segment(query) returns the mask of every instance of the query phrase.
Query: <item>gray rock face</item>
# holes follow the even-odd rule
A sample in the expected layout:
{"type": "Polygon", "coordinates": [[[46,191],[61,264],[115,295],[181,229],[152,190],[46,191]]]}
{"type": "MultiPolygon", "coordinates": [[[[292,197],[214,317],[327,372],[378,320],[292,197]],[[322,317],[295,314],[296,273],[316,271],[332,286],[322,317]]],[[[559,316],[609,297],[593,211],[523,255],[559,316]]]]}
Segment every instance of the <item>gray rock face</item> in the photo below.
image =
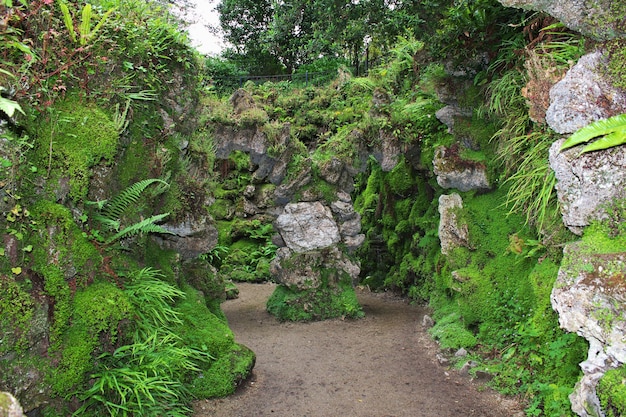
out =
{"type": "Polygon", "coordinates": [[[468,228],[466,224],[461,224],[457,216],[457,211],[463,208],[463,204],[462,199],[459,194],[454,193],[450,195],[441,195],[439,199],[439,205],[440,221],[438,230],[442,254],[447,255],[456,247],[467,246],[469,237],[468,228]]]}
{"type": "Polygon", "coordinates": [[[564,78],[553,86],[550,91],[550,104],[546,113],[546,121],[553,130],[563,134],[572,133],[592,122],[626,112],[626,93],[610,85],[601,74],[604,57],[600,52],[593,52],[580,58],[577,64],[569,70],[564,78]]]}
{"type": "Polygon", "coordinates": [[[463,117],[471,117],[472,111],[467,109],[463,109],[456,104],[454,105],[448,105],[438,110],[435,115],[440,122],[444,124],[448,127],[448,132],[453,134],[454,130],[455,119],[463,117]]]}
{"type": "Polygon", "coordinates": [[[9,393],[5,392],[0,392],[0,416],[5,417],[24,417],[23,410],[19,403],[15,397],[9,393]]]}
{"type": "Polygon", "coordinates": [[[458,147],[454,147],[448,148],[441,146],[435,150],[435,155],[433,161],[434,172],[437,177],[437,182],[442,188],[449,189],[457,189],[463,192],[471,190],[486,190],[491,187],[487,176],[485,165],[479,162],[462,159],[459,155],[458,147]]]}
{"type": "Polygon", "coordinates": [[[559,150],[565,140],[559,140],[552,145],[549,154],[550,167],[554,170],[557,181],[556,188],[564,224],[574,233],[581,235],[585,226],[589,225],[591,221],[603,219],[607,217],[605,210],[607,205],[615,200],[626,197],[626,147],[617,147],[606,150],[589,153],[578,156],[579,149],[570,149],[560,152],[559,150]]]}
{"type": "Polygon", "coordinates": [[[558,19],[569,28],[598,39],[606,39],[617,38],[626,36],[626,23],[624,19],[626,12],[626,4],[620,1],[608,0],[596,0],[592,1],[582,0],[498,0],[503,6],[521,8],[545,12],[558,19]]]}
{"type": "Polygon", "coordinates": [[[275,224],[278,231],[288,248],[294,252],[299,253],[331,246],[339,243],[341,239],[339,229],[333,217],[331,209],[318,201],[314,202],[290,203],[285,206],[282,214],[276,219],[275,224]]]}
{"type": "Polygon", "coordinates": [[[575,332],[589,341],[588,359],[580,364],[584,374],[571,395],[572,410],[582,417],[599,416],[603,415],[596,392],[597,383],[607,370],[615,368],[626,362],[626,341],[623,336],[626,332],[626,287],[622,279],[626,271],[626,253],[602,254],[594,253],[593,248],[578,242],[566,246],[564,250],[564,258],[551,294],[551,304],[558,313],[561,327],[571,332],[575,332]]]}
{"type": "Polygon", "coordinates": [[[180,254],[182,260],[193,258],[201,254],[209,252],[217,245],[218,232],[212,222],[210,217],[203,217],[196,219],[188,215],[187,218],[177,223],[168,223],[163,225],[163,228],[174,234],[170,235],[159,235],[154,237],[160,246],[167,249],[174,250],[180,254]]]}

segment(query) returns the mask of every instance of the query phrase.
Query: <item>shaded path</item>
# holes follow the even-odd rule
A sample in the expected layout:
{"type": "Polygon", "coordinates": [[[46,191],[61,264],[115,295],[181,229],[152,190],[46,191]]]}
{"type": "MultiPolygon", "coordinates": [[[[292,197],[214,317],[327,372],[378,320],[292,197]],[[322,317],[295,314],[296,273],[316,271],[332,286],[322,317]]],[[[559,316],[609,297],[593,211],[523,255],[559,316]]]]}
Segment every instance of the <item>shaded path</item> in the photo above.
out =
{"type": "Polygon", "coordinates": [[[195,404],[195,417],[221,416],[238,417],[276,416],[285,417],[393,417],[512,417],[520,411],[514,401],[503,399],[489,390],[478,391],[480,387],[464,377],[439,365],[435,358],[437,347],[420,325],[425,309],[388,295],[359,292],[359,298],[367,317],[361,320],[334,320],[310,323],[280,323],[265,311],[265,303],[274,288],[273,284],[239,284],[240,298],[223,302],[222,307],[236,336],[237,341],[250,347],[257,354],[257,362],[251,378],[232,396],[222,399],[200,401],[195,404]]]}

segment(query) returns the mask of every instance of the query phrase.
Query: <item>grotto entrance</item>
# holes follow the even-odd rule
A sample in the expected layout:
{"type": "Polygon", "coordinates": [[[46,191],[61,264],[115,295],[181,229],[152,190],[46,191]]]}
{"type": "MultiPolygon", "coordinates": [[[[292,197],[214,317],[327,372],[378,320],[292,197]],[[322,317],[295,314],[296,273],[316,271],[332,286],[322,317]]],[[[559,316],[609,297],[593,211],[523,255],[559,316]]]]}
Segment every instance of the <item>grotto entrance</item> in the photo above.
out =
{"type": "Polygon", "coordinates": [[[257,355],[256,365],[250,378],[242,384],[234,395],[221,399],[199,401],[194,406],[194,417],[223,416],[296,416],[319,417],[337,416],[454,417],[480,416],[484,417],[523,416],[520,405],[511,399],[504,399],[468,376],[440,365],[436,358],[438,349],[421,324],[426,309],[386,293],[378,294],[358,289],[357,294],[366,314],[364,319],[352,320],[336,319],[310,323],[280,322],[266,311],[265,304],[276,284],[238,284],[240,295],[238,299],[225,301],[222,306],[237,340],[251,348],[257,355]]]}

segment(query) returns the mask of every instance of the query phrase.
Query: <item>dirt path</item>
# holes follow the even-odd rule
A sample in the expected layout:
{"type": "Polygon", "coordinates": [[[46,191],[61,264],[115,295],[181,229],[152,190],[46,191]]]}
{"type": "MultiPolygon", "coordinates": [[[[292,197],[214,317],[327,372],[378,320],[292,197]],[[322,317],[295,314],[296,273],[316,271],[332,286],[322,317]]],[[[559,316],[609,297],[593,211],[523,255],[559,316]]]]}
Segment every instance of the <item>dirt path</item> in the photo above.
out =
{"type": "Polygon", "coordinates": [[[523,416],[517,404],[513,400],[502,399],[490,390],[483,389],[467,377],[439,365],[435,357],[438,348],[420,325],[425,309],[388,295],[359,291],[359,298],[367,317],[361,320],[334,320],[310,323],[280,323],[265,311],[265,303],[274,288],[273,284],[239,284],[240,295],[239,299],[226,301],[222,306],[238,341],[250,347],[257,354],[257,361],[251,378],[232,396],[222,399],[200,401],[195,404],[195,417],[221,416],[228,417],[255,417],[268,416],[291,417],[466,417],[470,416],[491,417],[523,416]]]}

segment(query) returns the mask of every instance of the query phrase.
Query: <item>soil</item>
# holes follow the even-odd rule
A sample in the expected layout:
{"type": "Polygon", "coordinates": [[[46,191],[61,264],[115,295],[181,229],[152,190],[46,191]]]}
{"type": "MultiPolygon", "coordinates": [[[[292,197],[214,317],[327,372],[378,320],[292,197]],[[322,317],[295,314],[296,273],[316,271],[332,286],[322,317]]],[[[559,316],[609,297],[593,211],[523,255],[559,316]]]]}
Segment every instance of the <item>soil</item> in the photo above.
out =
{"type": "Polygon", "coordinates": [[[358,289],[358,296],[367,316],[358,320],[343,320],[339,319],[308,323],[279,322],[265,311],[265,303],[275,288],[275,284],[239,284],[240,298],[223,302],[222,307],[238,342],[250,347],[257,355],[256,365],[249,379],[243,382],[234,395],[225,398],[199,401],[194,404],[195,417],[221,416],[236,417],[278,416],[283,417],[431,417],[502,417],[523,416],[522,407],[513,399],[502,397],[468,375],[440,364],[436,357],[440,350],[421,323],[427,309],[386,293],[380,294],[358,289]]]}

